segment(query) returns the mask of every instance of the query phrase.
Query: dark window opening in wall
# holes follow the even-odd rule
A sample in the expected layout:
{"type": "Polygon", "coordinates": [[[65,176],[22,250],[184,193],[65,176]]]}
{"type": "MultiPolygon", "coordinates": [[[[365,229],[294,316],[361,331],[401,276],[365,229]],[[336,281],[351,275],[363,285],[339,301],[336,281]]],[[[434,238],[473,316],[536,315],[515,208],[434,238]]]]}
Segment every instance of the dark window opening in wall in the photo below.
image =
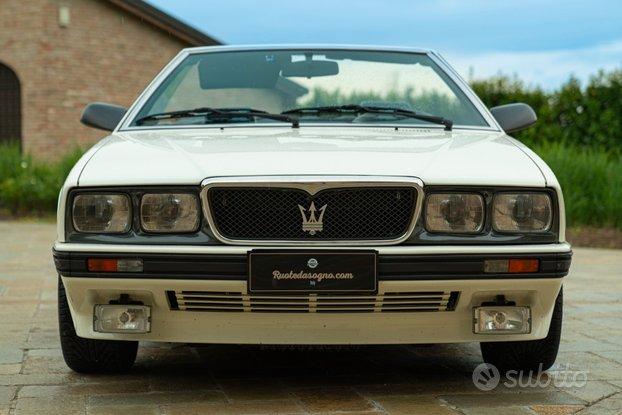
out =
{"type": "Polygon", "coordinates": [[[13,70],[6,66],[0,63],[0,143],[4,143],[10,141],[21,142],[21,91],[19,79],[13,70]]]}

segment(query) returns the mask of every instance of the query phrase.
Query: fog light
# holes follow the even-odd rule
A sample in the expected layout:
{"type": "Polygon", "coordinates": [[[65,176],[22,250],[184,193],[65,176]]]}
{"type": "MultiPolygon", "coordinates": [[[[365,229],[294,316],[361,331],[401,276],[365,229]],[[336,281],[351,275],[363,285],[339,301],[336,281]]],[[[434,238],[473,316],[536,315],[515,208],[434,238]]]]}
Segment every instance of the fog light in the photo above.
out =
{"type": "Polygon", "coordinates": [[[531,329],[530,307],[502,306],[488,306],[486,307],[478,307],[474,308],[474,332],[477,334],[523,334],[530,333],[531,329]]]}
{"type": "Polygon", "coordinates": [[[126,305],[109,304],[105,305],[96,305],[94,311],[94,331],[105,333],[146,333],[150,332],[150,307],[141,305],[126,305]]]}

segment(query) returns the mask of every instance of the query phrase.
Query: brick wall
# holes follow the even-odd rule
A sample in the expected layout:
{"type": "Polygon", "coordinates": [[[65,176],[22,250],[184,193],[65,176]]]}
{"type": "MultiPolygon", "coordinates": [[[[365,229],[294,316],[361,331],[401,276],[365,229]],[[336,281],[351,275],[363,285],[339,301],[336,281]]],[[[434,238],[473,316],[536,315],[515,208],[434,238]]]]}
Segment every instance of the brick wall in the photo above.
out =
{"type": "Polygon", "coordinates": [[[82,126],[79,122],[80,115],[87,102],[102,101],[128,106],[169,60],[188,45],[161,30],[102,0],[2,0],[0,11],[0,62],[12,68],[20,78],[22,89],[22,141],[24,151],[39,158],[56,159],[77,144],[86,148],[107,134],[82,126]],[[69,7],[70,21],[68,27],[59,27],[59,9],[60,5],[69,7]]]}

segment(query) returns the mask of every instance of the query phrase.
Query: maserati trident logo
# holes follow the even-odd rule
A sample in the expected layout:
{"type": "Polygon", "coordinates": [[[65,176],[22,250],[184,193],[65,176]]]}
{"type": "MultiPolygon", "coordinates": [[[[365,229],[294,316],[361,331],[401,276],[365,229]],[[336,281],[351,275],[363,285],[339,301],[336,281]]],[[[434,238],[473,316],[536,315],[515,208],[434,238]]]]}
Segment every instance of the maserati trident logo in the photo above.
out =
{"type": "Polygon", "coordinates": [[[319,210],[319,217],[316,216],[317,210],[313,202],[312,201],[308,211],[308,217],[307,214],[307,209],[300,205],[298,205],[302,216],[302,228],[303,232],[309,232],[310,235],[314,235],[318,232],[323,231],[323,218],[327,205],[322,206],[319,210]]]}

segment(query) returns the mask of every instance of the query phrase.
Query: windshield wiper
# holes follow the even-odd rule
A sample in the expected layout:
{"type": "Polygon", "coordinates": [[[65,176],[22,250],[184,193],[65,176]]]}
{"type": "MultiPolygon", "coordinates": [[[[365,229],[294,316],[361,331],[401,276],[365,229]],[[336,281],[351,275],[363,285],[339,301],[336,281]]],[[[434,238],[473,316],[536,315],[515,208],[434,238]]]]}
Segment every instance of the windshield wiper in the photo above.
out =
{"type": "Polygon", "coordinates": [[[201,107],[193,109],[165,112],[150,115],[140,118],[135,121],[136,125],[142,125],[148,121],[157,121],[162,120],[204,116],[207,120],[213,118],[218,118],[231,119],[245,117],[253,117],[270,119],[280,121],[292,123],[292,128],[299,128],[299,122],[297,118],[289,116],[285,114],[272,114],[265,111],[248,108],[219,108],[201,107]]]}
{"type": "Polygon", "coordinates": [[[390,115],[401,116],[444,125],[446,131],[451,131],[453,124],[451,120],[438,116],[423,114],[414,111],[398,108],[379,106],[368,106],[352,104],[351,105],[329,106],[324,106],[300,108],[285,111],[281,114],[288,115],[299,115],[303,116],[307,114],[332,113],[352,113],[359,114],[364,113],[390,115]]]}

